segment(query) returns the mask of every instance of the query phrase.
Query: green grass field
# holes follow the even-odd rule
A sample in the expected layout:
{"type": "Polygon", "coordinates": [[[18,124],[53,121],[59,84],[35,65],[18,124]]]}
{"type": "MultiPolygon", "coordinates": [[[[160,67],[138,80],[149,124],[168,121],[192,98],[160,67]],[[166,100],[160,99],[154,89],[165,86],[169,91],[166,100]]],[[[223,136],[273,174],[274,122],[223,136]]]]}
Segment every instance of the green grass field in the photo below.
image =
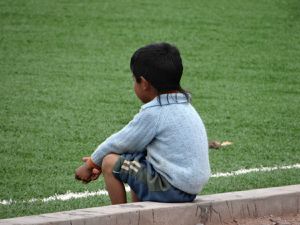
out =
{"type": "MultiPolygon", "coordinates": [[[[184,71],[182,86],[192,93],[194,106],[200,113],[205,123],[210,140],[229,140],[235,144],[221,150],[210,150],[212,172],[228,172],[245,168],[269,167],[296,164],[300,162],[300,4],[298,0],[280,0],[178,1],[136,1],[57,1],[0,1],[0,151],[0,201],[12,199],[15,203],[8,205],[0,204],[0,218],[4,218],[110,204],[108,197],[93,197],[63,201],[41,202],[27,202],[33,198],[43,198],[68,192],[93,191],[104,188],[102,179],[86,186],[74,180],[74,171],[83,156],[90,155],[100,142],[126,124],[138,111],[141,104],[134,95],[129,63],[131,55],[137,48],[153,42],[166,41],[177,45],[183,57],[184,71]]],[[[259,173],[253,173],[232,177],[212,178],[204,190],[205,194],[293,184],[300,184],[300,169],[291,169],[259,173]]]]}

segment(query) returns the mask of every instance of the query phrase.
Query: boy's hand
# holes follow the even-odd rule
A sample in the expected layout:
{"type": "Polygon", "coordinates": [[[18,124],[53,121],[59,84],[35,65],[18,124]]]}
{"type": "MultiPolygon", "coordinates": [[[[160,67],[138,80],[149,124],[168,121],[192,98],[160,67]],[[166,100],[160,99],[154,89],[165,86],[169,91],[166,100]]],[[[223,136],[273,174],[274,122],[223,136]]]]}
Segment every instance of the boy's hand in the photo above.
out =
{"type": "Polygon", "coordinates": [[[75,174],[75,179],[83,181],[85,183],[87,183],[93,180],[95,180],[99,177],[101,173],[101,169],[99,168],[92,168],[87,161],[91,159],[89,157],[85,157],[82,159],[85,164],[76,169],[75,174]]]}

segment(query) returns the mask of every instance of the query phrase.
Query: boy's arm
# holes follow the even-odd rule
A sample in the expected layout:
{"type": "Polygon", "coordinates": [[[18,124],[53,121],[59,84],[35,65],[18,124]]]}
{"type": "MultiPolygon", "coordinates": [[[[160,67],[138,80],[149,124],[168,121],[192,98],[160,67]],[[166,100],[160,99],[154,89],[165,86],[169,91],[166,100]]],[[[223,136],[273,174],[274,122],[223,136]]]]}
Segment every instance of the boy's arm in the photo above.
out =
{"type": "Polygon", "coordinates": [[[158,113],[151,113],[152,110],[148,109],[149,110],[144,110],[137,114],[123,129],[116,133],[111,136],[102,143],[98,147],[94,152],[91,157],[91,161],[97,166],[101,166],[104,156],[111,153],[121,154],[127,152],[131,152],[144,151],[146,146],[152,141],[155,136],[157,124],[158,124],[158,113]]]}

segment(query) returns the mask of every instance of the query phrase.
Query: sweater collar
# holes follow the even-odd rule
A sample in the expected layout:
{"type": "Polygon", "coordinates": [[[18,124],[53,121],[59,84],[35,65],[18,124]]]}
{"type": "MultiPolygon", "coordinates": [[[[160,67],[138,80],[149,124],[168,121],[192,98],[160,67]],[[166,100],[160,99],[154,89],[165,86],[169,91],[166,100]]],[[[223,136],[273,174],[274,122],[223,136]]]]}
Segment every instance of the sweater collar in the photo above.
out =
{"type": "Polygon", "coordinates": [[[168,105],[172,104],[176,104],[189,103],[191,100],[191,95],[189,94],[187,94],[187,98],[185,94],[181,93],[170,93],[168,94],[162,94],[159,96],[158,96],[151,101],[141,106],[141,110],[151,107],[168,105]]]}

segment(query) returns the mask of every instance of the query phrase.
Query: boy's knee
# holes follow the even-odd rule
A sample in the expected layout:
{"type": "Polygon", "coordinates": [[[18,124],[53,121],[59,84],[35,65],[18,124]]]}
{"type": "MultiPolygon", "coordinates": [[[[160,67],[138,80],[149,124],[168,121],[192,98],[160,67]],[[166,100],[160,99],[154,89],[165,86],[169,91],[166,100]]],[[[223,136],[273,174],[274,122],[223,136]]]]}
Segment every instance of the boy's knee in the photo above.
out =
{"type": "Polygon", "coordinates": [[[102,171],[104,174],[107,173],[112,173],[115,163],[116,163],[120,156],[116,154],[110,154],[106,155],[103,159],[102,164],[102,168],[101,166],[102,171]]]}

